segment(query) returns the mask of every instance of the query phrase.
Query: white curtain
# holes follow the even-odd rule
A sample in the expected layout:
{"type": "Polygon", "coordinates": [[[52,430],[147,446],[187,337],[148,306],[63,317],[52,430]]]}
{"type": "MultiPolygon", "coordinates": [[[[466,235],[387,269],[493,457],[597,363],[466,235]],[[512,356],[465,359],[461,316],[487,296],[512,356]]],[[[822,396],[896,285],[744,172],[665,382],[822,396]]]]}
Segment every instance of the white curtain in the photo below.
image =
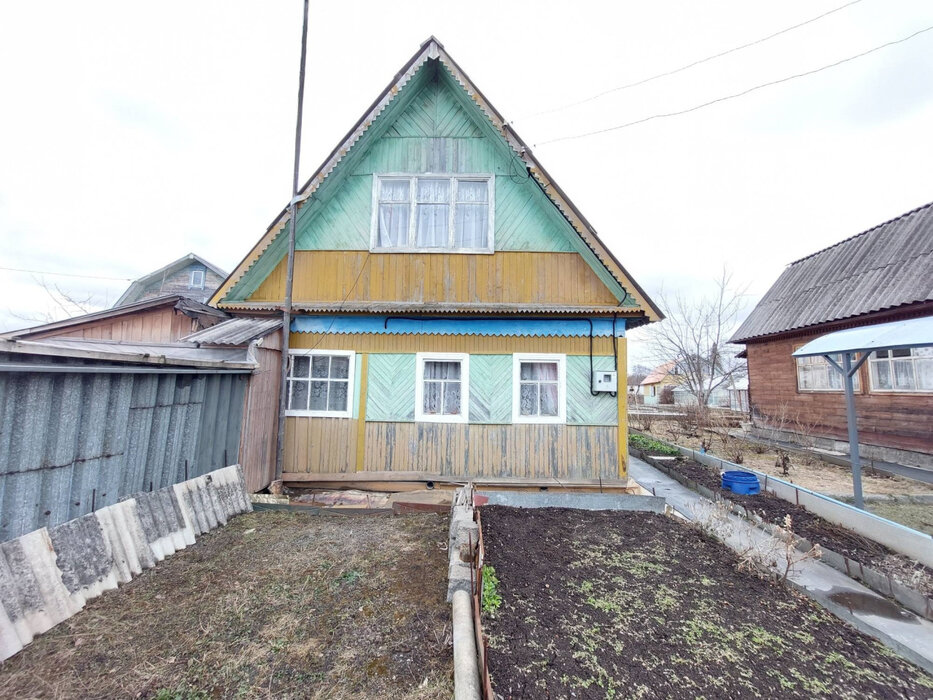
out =
{"type": "Polygon", "coordinates": [[[553,362],[522,362],[520,369],[520,395],[519,399],[521,415],[531,415],[554,416],[558,415],[558,364],[553,362]]]}
{"type": "Polygon", "coordinates": [[[417,214],[416,243],[417,247],[445,247],[449,245],[449,228],[450,182],[446,180],[418,179],[417,184],[417,214]]]}
{"type": "Polygon", "coordinates": [[[409,219],[410,215],[410,185],[408,180],[382,180],[380,184],[380,196],[378,226],[378,247],[402,247],[408,244],[409,219]]]}
{"type": "Polygon", "coordinates": [[[423,402],[423,410],[425,414],[459,415],[461,411],[461,366],[459,362],[425,361],[423,376],[424,381],[423,402]]]}
{"type": "Polygon", "coordinates": [[[484,181],[458,181],[457,190],[457,204],[455,210],[454,248],[486,248],[488,232],[488,183],[484,181]]]}

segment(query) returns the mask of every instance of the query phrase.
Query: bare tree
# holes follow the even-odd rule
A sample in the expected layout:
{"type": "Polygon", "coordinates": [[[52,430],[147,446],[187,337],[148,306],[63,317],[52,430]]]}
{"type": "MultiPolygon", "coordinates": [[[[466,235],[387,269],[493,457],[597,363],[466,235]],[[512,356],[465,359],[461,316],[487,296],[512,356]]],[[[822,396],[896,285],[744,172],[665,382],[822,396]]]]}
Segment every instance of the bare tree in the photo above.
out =
{"type": "Polygon", "coordinates": [[[705,417],[712,392],[722,387],[726,387],[747,374],[746,363],[737,357],[740,347],[728,344],[728,339],[735,328],[743,305],[743,293],[733,287],[731,275],[725,270],[716,283],[716,290],[712,295],[690,299],[682,293],[667,296],[662,292],[658,297],[666,315],[666,320],[649,327],[646,332],[651,353],[659,363],[674,362],[672,371],[680,377],[680,385],[696,398],[700,415],[705,417]]]}
{"type": "Polygon", "coordinates": [[[93,301],[93,295],[89,293],[85,296],[78,296],[62,288],[58,284],[49,282],[44,278],[33,277],[34,282],[43,289],[51,302],[46,311],[32,314],[24,314],[10,310],[8,312],[13,317],[29,323],[48,323],[63,319],[85,314],[95,310],[95,305],[93,301]]]}

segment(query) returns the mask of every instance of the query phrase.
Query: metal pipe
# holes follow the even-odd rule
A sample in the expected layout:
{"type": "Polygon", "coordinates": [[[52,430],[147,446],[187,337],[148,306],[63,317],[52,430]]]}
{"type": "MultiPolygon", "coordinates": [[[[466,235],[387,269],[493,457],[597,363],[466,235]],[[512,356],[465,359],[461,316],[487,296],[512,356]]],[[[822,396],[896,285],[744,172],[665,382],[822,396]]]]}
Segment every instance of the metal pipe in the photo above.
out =
{"type": "Polygon", "coordinates": [[[852,360],[852,353],[846,351],[843,355],[843,374],[846,404],[848,436],[853,478],[854,498],[854,506],[863,510],[864,506],[861,479],[861,469],[858,440],[857,420],[855,409],[853,379],[854,371],[858,370],[858,365],[853,371],[852,360]]]}
{"type": "Polygon", "coordinates": [[[297,208],[299,189],[299,173],[305,70],[307,47],[307,37],[309,5],[308,0],[304,0],[297,111],[292,188],[292,197],[289,203],[289,227],[287,269],[283,315],[279,409],[275,469],[275,480],[282,479],[285,435],[285,413],[287,406],[287,379],[289,360],[290,323],[291,319],[297,208]]]}

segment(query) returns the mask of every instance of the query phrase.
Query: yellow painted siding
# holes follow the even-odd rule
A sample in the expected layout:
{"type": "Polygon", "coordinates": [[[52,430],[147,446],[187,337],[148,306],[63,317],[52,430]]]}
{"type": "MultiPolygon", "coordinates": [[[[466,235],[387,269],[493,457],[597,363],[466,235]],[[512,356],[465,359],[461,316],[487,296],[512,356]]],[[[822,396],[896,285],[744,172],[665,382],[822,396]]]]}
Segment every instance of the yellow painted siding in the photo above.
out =
{"type": "Polygon", "coordinates": [[[617,427],[518,424],[508,425],[476,425],[433,423],[366,423],[366,471],[420,471],[444,475],[537,478],[553,477],[570,479],[593,478],[616,478],[618,471],[617,427]]]}
{"type": "MultiPolygon", "coordinates": [[[[561,353],[572,355],[584,355],[589,353],[589,338],[504,336],[416,335],[365,334],[328,334],[292,333],[289,341],[292,348],[340,350],[353,350],[364,353],[459,352],[475,354],[508,354],[524,352],[561,353]]],[[[595,355],[609,355],[613,353],[611,338],[599,337],[593,339],[593,351],[595,355]]],[[[620,356],[620,374],[624,367],[625,338],[618,338],[618,345],[620,356]]]]}
{"type": "MultiPolygon", "coordinates": [[[[387,253],[371,254],[367,251],[296,251],[293,296],[294,303],[355,301],[391,302],[538,303],[615,306],[618,301],[577,253],[503,252],[487,255],[459,254],[387,253]]],[[[284,259],[250,296],[249,301],[281,301],[284,297],[285,263],[284,259]]]]}
{"type": "Polygon", "coordinates": [[[357,468],[356,457],[359,423],[356,419],[340,418],[286,417],[286,441],[283,468],[283,472],[342,473],[354,472],[357,468]]]}

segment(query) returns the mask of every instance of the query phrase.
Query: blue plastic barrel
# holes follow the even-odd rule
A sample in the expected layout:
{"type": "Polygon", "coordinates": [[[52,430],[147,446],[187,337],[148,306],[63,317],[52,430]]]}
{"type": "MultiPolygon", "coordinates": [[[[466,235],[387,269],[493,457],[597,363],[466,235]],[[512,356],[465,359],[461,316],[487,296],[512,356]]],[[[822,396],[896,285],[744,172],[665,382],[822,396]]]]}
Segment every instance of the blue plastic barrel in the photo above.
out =
{"type": "Polygon", "coordinates": [[[722,481],[722,488],[730,490],[734,493],[739,494],[752,495],[760,493],[760,484],[756,475],[749,472],[741,471],[727,471],[722,473],[721,477],[722,481]]]}

